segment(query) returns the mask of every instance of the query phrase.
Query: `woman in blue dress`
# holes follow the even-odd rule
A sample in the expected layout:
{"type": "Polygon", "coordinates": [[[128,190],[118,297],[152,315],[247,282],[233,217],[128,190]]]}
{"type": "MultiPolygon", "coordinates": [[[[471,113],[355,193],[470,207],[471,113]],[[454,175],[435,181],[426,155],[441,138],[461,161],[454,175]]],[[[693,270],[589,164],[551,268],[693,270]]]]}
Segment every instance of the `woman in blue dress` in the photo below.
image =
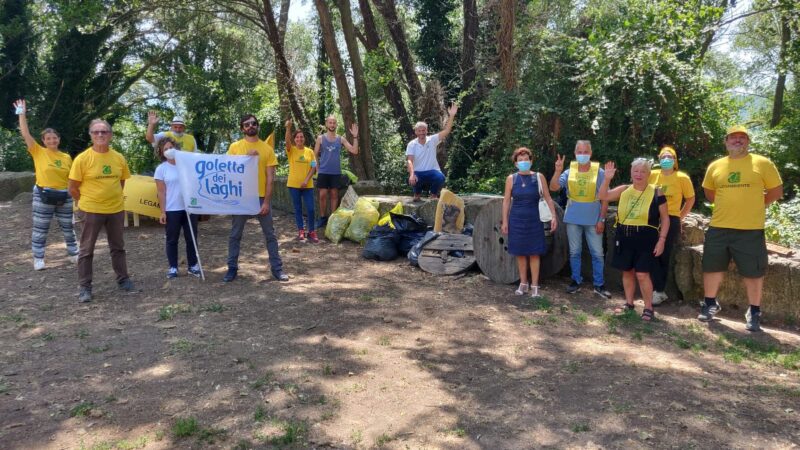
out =
{"type": "Polygon", "coordinates": [[[506,179],[502,212],[502,233],[507,235],[508,252],[516,256],[520,279],[520,285],[514,294],[521,295],[530,292],[532,297],[539,297],[539,278],[540,256],[546,253],[546,245],[543,224],[540,219],[539,211],[540,191],[551,213],[551,231],[555,231],[557,227],[556,213],[546,182],[541,174],[531,171],[532,159],[532,152],[523,146],[514,151],[511,159],[519,171],[510,175],[506,179]],[[530,282],[528,277],[530,269],[530,282]]]}

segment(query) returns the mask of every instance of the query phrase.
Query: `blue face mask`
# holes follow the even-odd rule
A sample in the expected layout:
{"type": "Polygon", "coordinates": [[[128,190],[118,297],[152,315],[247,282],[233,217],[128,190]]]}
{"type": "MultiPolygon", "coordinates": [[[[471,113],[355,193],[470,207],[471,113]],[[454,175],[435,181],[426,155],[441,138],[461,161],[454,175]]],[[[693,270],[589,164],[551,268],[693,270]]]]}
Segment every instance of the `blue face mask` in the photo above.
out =
{"type": "Polygon", "coordinates": [[[662,169],[669,170],[673,168],[674,166],[675,161],[672,159],[668,158],[664,158],[660,160],[660,166],[662,169]]]}
{"type": "Polygon", "coordinates": [[[519,171],[524,172],[528,171],[531,169],[532,163],[531,161],[519,161],[516,163],[519,170],[519,171]]]}
{"type": "Polygon", "coordinates": [[[582,155],[576,155],[576,159],[578,163],[582,165],[588,163],[590,160],[590,155],[580,154],[582,155]]]}

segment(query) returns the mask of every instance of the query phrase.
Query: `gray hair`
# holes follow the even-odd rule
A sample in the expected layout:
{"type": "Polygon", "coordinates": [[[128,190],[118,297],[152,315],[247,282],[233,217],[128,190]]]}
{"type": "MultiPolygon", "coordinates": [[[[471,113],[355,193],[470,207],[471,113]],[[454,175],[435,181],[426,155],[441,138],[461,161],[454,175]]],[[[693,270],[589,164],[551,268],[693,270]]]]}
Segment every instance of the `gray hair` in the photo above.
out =
{"type": "Polygon", "coordinates": [[[631,169],[632,169],[636,167],[642,166],[644,167],[649,171],[651,170],[654,163],[651,159],[643,157],[637,157],[632,161],[631,165],[631,169]]]}
{"type": "Polygon", "coordinates": [[[591,141],[589,140],[578,140],[576,141],[575,150],[577,151],[579,146],[584,145],[588,146],[590,151],[592,150],[591,145],[591,141]]]}
{"type": "Polygon", "coordinates": [[[105,120],[97,118],[91,121],[89,125],[88,130],[91,131],[92,126],[96,125],[97,124],[103,124],[107,127],[109,132],[113,132],[112,126],[105,120]]]}
{"type": "Polygon", "coordinates": [[[428,126],[425,122],[421,121],[418,121],[414,126],[414,128],[415,130],[421,127],[427,129],[428,127],[428,126]]]}

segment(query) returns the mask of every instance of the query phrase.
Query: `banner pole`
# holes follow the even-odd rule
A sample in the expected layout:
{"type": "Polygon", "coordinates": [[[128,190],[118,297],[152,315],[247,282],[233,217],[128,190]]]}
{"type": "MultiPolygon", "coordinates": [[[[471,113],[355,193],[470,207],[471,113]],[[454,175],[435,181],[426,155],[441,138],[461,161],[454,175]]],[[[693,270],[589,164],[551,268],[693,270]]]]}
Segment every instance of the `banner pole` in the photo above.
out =
{"type": "Polygon", "coordinates": [[[201,280],[205,280],[203,267],[201,261],[199,252],[195,238],[195,233],[191,223],[191,216],[189,212],[185,210],[187,217],[188,224],[190,229],[190,233],[192,242],[197,258],[198,262],[198,266],[200,267],[201,276],[201,280]]]}

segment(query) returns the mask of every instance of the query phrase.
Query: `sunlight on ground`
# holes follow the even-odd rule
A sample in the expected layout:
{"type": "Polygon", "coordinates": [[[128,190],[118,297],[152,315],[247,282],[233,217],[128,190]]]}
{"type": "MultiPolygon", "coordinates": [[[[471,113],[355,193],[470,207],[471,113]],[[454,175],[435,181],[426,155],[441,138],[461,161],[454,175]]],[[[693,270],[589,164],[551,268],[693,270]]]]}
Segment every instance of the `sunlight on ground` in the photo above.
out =
{"type": "Polygon", "coordinates": [[[576,338],[571,341],[563,343],[577,354],[585,355],[590,357],[607,356],[615,359],[624,364],[629,364],[663,370],[670,370],[683,372],[691,374],[705,374],[704,370],[690,361],[680,358],[676,358],[675,354],[650,346],[645,349],[641,346],[630,345],[626,346],[614,346],[602,345],[594,338],[576,338]]]}

